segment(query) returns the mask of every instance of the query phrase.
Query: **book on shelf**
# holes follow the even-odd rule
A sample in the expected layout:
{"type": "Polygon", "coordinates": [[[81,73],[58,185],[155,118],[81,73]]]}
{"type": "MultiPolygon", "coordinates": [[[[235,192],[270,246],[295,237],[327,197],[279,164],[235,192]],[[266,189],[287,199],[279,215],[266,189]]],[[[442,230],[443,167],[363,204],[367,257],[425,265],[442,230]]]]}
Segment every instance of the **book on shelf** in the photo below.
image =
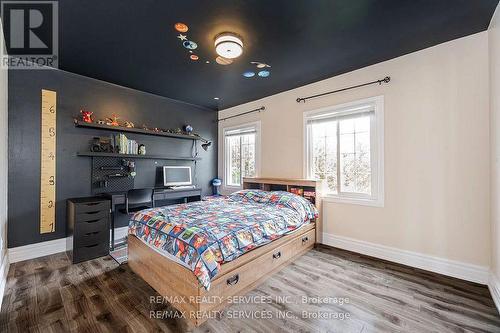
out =
{"type": "Polygon", "coordinates": [[[303,196],[304,192],[305,191],[301,188],[295,187],[291,187],[289,191],[294,194],[301,196],[303,196]]]}
{"type": "Polygon", "coordinates": [[[304,191],[303,193],[303,197],[308,200],[314,204],[316,203],[316,192],[314,191],[304,191]]]}
{"type": "Polygon", "coordinates": [[[139,145],[136,140],[132,140],[127,138],[123,133],[118,133],[120,134],[113,135],[112,138],[113,145],[115,148],[115,152],[121,154],[138,154],[138,147],[139,145]]]}
{"type": "Polygon", "coordinates": [[[316,197],[316,193],[313,191],[304,191],[303,194],[304,197],[316,197]]]}

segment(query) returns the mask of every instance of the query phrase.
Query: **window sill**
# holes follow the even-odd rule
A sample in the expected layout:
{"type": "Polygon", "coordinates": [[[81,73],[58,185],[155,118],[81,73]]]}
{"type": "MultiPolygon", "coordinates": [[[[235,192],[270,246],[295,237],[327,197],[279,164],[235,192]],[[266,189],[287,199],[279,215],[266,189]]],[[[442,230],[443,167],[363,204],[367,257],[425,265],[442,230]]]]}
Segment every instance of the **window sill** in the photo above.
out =
{"type": "Polygon", "coordinates": [[[243,187],[242,186],[230,185],[225,185],[221,186],[221,191],[224,195],[228,195],[233,193],[234,192],[241,190],[242,190],[243,187]]]}
{"type": "Polygon", "coordinates": [[[334,195],[326,195],[322,197],[323,202],[329,202],[342,204],[363,205],[363,206],[380,207],[380,208],[384,207],[384,202],[383,200],[375,199],[370,199],[350,197],[342,197],[334,195]]]}
{"type": "Polygon", "coordinates": [[[242,188],[241,184],[240,186],[236,185],[224,185],[223,187],[227,189],[242,189],[242,188]]]}

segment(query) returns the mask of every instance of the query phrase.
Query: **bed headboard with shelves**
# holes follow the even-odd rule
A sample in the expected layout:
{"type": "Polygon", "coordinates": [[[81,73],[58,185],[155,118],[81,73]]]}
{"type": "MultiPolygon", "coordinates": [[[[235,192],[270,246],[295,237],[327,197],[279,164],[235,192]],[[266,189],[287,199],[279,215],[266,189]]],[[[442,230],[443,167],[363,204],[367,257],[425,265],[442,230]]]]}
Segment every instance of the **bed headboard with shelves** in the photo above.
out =
{"type": "Polygon", "coordinates": [[[265,178],[261,177],[259,178],[243,178],[243,189],[259,189],[267,191],[286,191],[300,195],[312,202],[317,208],[320,214],[319,218],[317,218],[315,222],[316,228],[316,243],[322,243],[322,225],[321,194],[322,182],[321,180],[307,179],[297,179],[275,178],[265,178]]]}

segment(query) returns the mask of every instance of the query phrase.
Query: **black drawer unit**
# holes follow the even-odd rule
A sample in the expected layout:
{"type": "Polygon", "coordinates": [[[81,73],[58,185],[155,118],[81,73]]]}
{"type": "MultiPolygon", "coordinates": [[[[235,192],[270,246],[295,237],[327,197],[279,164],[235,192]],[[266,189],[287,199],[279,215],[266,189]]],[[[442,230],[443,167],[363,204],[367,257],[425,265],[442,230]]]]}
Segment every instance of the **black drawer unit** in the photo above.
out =
{"type": "Polygon", "coordinates": [[[109,254],[110,216],[111,204],[110,200],[104,197],[87,197],[83,198],[67,199],[67,230],[68,234],[67,243],[67,248],[73,263],[76,263],[107,255],[109,254]]]}

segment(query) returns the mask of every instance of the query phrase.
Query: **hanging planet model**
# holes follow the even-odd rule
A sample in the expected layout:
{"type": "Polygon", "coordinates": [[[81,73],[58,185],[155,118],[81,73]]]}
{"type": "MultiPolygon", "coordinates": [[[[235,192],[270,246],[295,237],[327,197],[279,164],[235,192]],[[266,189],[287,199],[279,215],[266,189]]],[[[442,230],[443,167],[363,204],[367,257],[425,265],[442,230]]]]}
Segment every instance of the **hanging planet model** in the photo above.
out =
{"type": "Polygon", "coordinates": [[[267,68],[271,67],[271,66],[265,63],[253,61],[249,63],[256,65],[257,68],[261,69],[262,68],[266,68],[267,66],[267,68]]]}
{"type": "Polygon", "coordinates": [[[263,77],[268,77],[270,76],[270,72],[265,70],[261,71],[259,71],[258,74],[258,76],[263,77]]]}
{"type": "Polygon", "coordinates": [[[242,75],[247,78],[250,78],[255,76],[255,73],[251,71],[246,71],[248,72],[244,72],[242,75]]]}
{"type": "Polygon", "coordinates": [[[191,50],[193,50],[197,48],[197,44],[196,43],[192,41],[187,40],[183,42],[183,46],[188,49],[191,50]]]}
{"type": "Polygon", "coordinates": [[[219,56],[215,59],[218,64],[223,65],[227,65],[232,64],[233,60],[231,59],[229,59],[219,56]]]}
{"type": "Polygon", "coordinates": [[[188,31],[188,26],[186,24],[182,23],[179,22],[174,25],[174,28],[178,31],[182,33],[184,33],[188,31]]]}

